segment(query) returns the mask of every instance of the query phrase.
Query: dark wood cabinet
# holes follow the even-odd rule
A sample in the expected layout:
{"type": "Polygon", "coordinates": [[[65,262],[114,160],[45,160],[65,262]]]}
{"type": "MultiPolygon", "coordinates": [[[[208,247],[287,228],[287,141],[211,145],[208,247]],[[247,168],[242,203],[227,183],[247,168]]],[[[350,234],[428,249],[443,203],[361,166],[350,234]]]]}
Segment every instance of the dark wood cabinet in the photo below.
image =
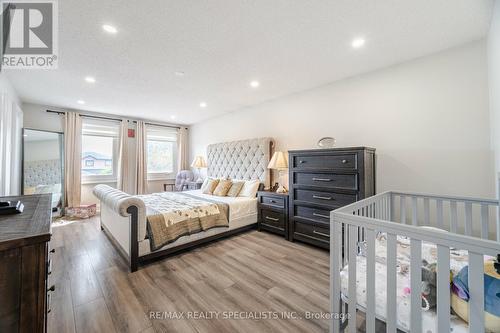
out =
{"type": "Polygon", "coordinates": [[[324,248],[329,248],[330,212],[333,210],[375,194],[375,149],[364,147],[355,147],[353,148],[345,148],[302,150],[289,151],[289,181],[290,185],[289,200],[289,240],[296,240],[301,241],[324,248]]]}
{"type": "Polygon", "coordinates": [[[51,235],[51,194],[38,195],[15,197],[2,197],[0,201],[15,201],[20,200],[24,205],[24,210],[21,214],[11,215],[0,215],[0,332],[46,332],[46,316],[48,309],[48,292],[47,279],[49,272],[49,254],[48,245],[51,235]]]}
{"type": "Polygon", "coordinates": [[[274,192],[264,191],[258,191],[258,229],[259,231],[263,230],[275,233],[284,236],[287,240],[289,234],[288,227],[289,229],[288,220],[288,193],[283,194],[274,192]]]}

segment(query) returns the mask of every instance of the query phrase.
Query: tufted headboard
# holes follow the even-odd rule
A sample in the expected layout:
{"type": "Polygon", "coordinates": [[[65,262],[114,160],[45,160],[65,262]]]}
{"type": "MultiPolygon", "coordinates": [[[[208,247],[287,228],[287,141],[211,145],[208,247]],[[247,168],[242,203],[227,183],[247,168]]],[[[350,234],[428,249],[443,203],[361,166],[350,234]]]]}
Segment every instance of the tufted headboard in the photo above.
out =
{"type": "Polygon", "coordinates": [[[29,161],[25,162],[24,171],[24,186],[29,187],[40,185],[46,185],[61,184],[61,160],[43,160],[41,161],[29,161]]]}
{"type": "Polygon", "coordinates": [[[252,139],[212,144],[207,147],[207,166],[208,164],[207,175],[210,177],[228,177],[232,179],[242,179],[247,180],[254,179],[258,179],[267,187],[270,183],[270,172],[267,167],[271,156],[274,143],[271,138],[258,138],[252,139]]]}

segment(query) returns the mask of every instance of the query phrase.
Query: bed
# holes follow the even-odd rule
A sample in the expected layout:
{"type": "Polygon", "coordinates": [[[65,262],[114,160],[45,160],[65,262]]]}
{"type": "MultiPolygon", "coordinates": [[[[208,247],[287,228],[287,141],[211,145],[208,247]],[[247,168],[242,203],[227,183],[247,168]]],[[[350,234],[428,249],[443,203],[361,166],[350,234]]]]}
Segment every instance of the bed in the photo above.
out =
{"type": "MultiPolygon", "coordinates": [[[[229,197],[204,194],[199,190],[179,192],[170,192],[158,193],[145,196],[133,196],[105,185],[99,185],[94,188],[94,195],[100,200],[101,220],[101,227],[129,263],[132,272],[137,270],[139,265],[154,258],[162,257],[224,237],[232,235],[255,227],[257,222],[257,197],[229,197]],[[174,212],[184,215],[179,228],[173,232],[162,227],[177,218],[174,212]],[[162,233],[156,238],[158,232],[162,233]],[[161,211],[168,213],[157,213],[161,211]]],[[[207,151],[207,177],[245,180],[258,180],[260,190],[270,184],[270,174],[267,166],[272,152],[273,142],[269,137],[208,145],[207,151]]]]}
{"type": "Polygon", "coordinates": [[[497,257],[500,252],[500,223],[497,216],[499,205],[498,200],[429,195],[390,191],[382,193],[331,212],[332,225],[330,237],[331,241],[331,310],[333,314],[331,325],[331,332],[343,331],[356,332],[359,327],[357,312],[365,313],[366,332],[375,332],[375,319],[385,322],[387,332],[401,331],[406,332],[500,332],[500,268],[497,257]]]}

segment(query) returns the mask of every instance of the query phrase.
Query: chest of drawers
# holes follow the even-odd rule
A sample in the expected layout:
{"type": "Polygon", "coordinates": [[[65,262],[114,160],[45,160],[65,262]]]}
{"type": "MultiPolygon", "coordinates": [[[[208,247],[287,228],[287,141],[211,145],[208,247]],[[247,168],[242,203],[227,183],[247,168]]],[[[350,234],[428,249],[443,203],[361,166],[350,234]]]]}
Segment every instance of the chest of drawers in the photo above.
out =
{"type": "Polygon", "coordinates": [[[375,149],[364,147],[303,150],[289,151],[289,234],[289,239],[301,241],[324,248],[329,248],[330,211],[375,194],[375,149]]]}
{"type": "Polygon", "coordinates": [[[46,194],[25,196],[0,198],[0,201],[21,201],[24,205],[24,211],[19,214],[0,216],[0,332],[45,332],[47,313],[50,309],[50,296],[55,287],[48,288],[47,282],[50,271],[50,254],[48,245],[51,235],[51,194],[46,194]]]}

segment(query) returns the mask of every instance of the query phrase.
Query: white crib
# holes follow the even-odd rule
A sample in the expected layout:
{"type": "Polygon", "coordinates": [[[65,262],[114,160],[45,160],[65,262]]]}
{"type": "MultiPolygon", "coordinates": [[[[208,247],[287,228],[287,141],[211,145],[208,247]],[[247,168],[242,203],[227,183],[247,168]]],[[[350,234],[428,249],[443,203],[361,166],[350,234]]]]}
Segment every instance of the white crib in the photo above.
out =
{"type": "Polygon", "coordinates": [[[469,300],[469,332],[484,332],[484,285],[483,281],[484,255],[495,256],[500,253],[500,222],[498,218],[499,201],[495,200],[396,192],[385,192],[341,208],[331,212],[332,227],[330,232],[331,248],[330,262],[331,296],[331,307],[332,315],[330,332],[338,332],[347,328],[349,332],[356,332],[357,311],[365,312],[366,332],[375,332],[376,317],[385,321],[387,332],[394,332],[398,329],[405,331],[422,332],[422,301],[420,292],[412,292],[408,295],[409,315],[409,329],[402,329],[397,323],[397,236],[409,237],[410,264],[409,281],[411,290],[421,290],[422,243],[436,244],[437,250],[437,301],[435,312],[435,328],[432,332],[450,332],[450,247],[468,251],[469,279],[469,300]],[[386,279],[382,279],[386,287],[385,319],[376,310],[375,248],[376,236],[385,233],[387,249],[386,254],[386,279]],[[366,265],[366,288],[365,303],[362,307],[357,299],[357,271],[356,266],[362,246],[364,251],[363,255],[366,265]],[[341,273],[344,268],[348,275],[347,295],[342,292],[341,273]],[[443,232],[421,226],[432,226],[449,232],[443,232]]]}

